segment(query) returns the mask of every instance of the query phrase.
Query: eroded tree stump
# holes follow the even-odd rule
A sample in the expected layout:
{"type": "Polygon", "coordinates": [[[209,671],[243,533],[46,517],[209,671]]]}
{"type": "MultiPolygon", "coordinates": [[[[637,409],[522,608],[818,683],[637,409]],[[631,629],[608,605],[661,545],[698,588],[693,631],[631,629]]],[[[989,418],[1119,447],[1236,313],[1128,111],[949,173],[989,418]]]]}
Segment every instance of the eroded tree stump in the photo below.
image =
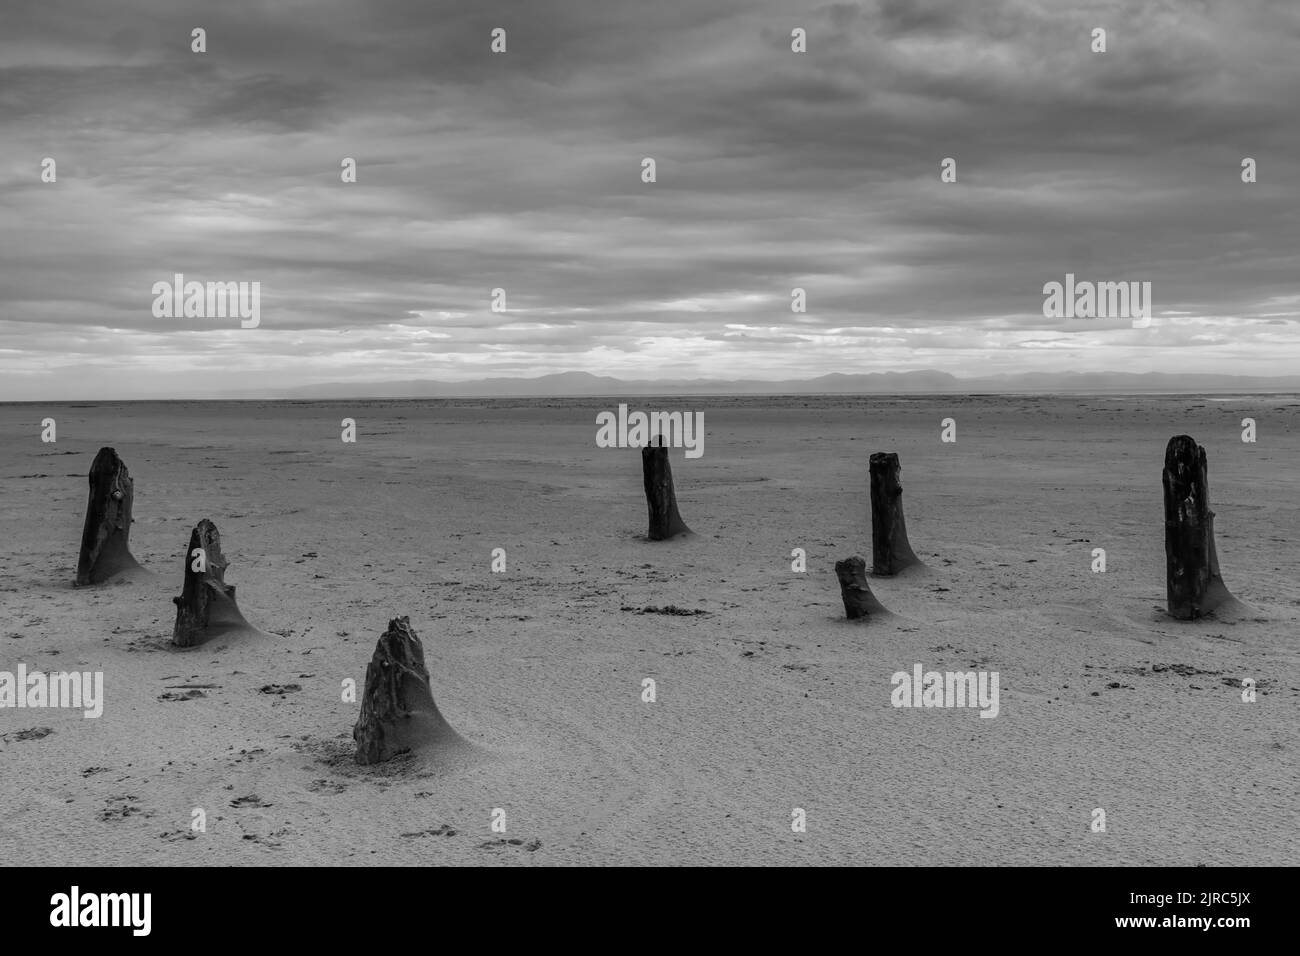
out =
{"type": "Polygon", "coordinates": [[[691,533],[678,512],[668,454],[668,448],[664,445],[662,436],[658,436],[657,442],[642,448],[643,476],[649,515],[648,538],[655,541],[668,539],[679,535],[691,533]]]}
{"type": "Polygon", "coordinates": [[[875,597],[869,588],[866,577],[866,564],[864,559],[858,556],[836,562],[835,569],[840,585],[846,616],[850,619],[860,619],[885,612],[884,608],[875,597]]]}
{"type": "Polygon", "coordinates": [[[235,586],[224,583],[224,575],[228,562],[222,553],[218,528],[208,519],[203,519],[193,530],[184,560],[185,565],[182,595],[173,599],[177,609],[172,641],[174,645],[184,647],[198,646],[219,635],[239,630],[256,631],[242,616],[235,599],[235,586]]]}
{"type": "Polygon", "coordinates": [[[1168,613],[1178,619],[1189,620],[1203,616],[1232,598],[1221,578],[1214,539],[1213,523],[1214,513],[1209,509],[1206,452],[1191,436],[1181,435],[1170,439],[1166,451],[1163,473],[1168,613]]]}
{"type": "Polygon", "coordinates": [[[897,453],[876,452],[871,455],[869,462],[872,531],[873,575],[894,576],[907,567],[921,563],[911,548],[906,531],[902,501],[902,490],[899,478],[901,469],[897,453]]]}
{"type": "Polygon", "coordinates": [[[112,447],[102,447],[95,458],[89,473],[89,498],[76,574],[76,585],[81,586],[101,583],[122,572],[141,567],[129,550],[129,537],[132,520],[133,483],[126,465],[112,447]]]}
{"type": "Polygon", "coordinates": [[[352,732],[356,744],[355,761],[360,764],[372,764],[387,760],[400,753],[441,742],[459,741],[459,737],[442,716],[433,699],[421,642],[410,626],[408,616],[390,620],[387,630],[379,639],[372,659],[367,668],[360,714],[352,732]]]}

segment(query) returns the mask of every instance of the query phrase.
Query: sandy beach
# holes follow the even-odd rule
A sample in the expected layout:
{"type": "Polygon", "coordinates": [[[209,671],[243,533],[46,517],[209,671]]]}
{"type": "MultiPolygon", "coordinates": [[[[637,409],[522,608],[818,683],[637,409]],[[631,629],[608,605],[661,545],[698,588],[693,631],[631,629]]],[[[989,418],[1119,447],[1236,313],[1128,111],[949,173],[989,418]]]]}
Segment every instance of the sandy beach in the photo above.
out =
{"type": "Polygon", "coordinates": [[[0,551],[0,670],[103,671],[103,716],[58,709],[0,708],[0,859],[6,864],[505,864],[1054,864],[1295,864],[1300,837],[1296,725],[1300,700],[1299,397],[1287,396],[1020,396],[552,399],[499,401],[61,403],[1,405],[4,546],[0,551]],[[342,699],[345,680],[359,685],[386,622],[405,615],[423,643],[437,708],[471,747],[361,767],[352,758],[358,704],[342,699]],[[1247,611],[1185,623],[1166,616],[1160,475],[1165,442],[1185,432],[1205,446],[1223,578],[1247,611]],[[671,452],[678,504],[694,537],[648,542],[639,451],[595,446],[596,415],[618,404],[704,412],[707,442],[698,460],[671,452]],[[866,461],[875,450],[900,454],[909,536],[925,570],[870,584],[889,617],[846,622],[833,567],[840,558],[872,555],[866,461]],[[217,524],[243,615],[271,637],[176,649],[170,641],[188,534],[202,517],[217,524]],[[135,479],[131,549],[152,579],[73,588],[91,461],[102,445],[116,448],[135,479]],[[1000,713],[891,707],[891,674],[919,665],[940,671],[982,668],[1000,673],[1000,713]],[[1242,418],[1257,419],[1258,442],[1241,442],[1242,418]],[[955,418],[957,442],[940,442],[940,421],[955,418]],[[57,443],[40,441],[44,417],[57,420],[57,443]],[[357,443],[339,440],[346,417],[357,420],[357,443]],[[1107,572],[1092,572],[1093,548],[1106,549],[1107,572]],[[1241,679],[1256,680],[1258,700],[1242,701],[1241,679]],[[794,548],[806,551],[807,572],[791,571],[794,548]],[[490,570],[495,548],[505,549],[506,572],[490,570]],[[806,811],[806,832],[791,831],[794,809],[806,811]],[[1091,830],[1095,808],[1106,810],[1106,832],[1091,830]]]}

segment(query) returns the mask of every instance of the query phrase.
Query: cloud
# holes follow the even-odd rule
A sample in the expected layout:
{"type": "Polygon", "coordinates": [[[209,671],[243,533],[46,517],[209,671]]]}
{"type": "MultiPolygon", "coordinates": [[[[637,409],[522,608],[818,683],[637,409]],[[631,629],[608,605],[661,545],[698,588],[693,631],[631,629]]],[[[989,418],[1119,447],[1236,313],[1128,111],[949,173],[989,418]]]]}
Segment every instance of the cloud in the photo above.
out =
{"type": "Polygon", "coordinates": [[[771,0],[436,2],[205,3],[126,0],[109,8],[52,0],[15,0],[0,42],[0,243],[7,267],[0,276],[0,398],[26,398],[152,382],[162,394],[186,387],[167,370],[204,367],[236,389],[327,380],[533,374],[570,368],[613,373],[768,377],[929,367],[955,372],[1162,368],[1175,348],[1193,370],[1280,374],[1296,368],[1297,129],[1292,118],[1300,12],[1269,2],[940,2],[788,3],[771,0]],[[1070,272],[1081,278],[1152,281],[1157,319],[1149,330],[1066,335],[1043,328],[1041,286],[1070,272]],[[198,281],[260,281],[263,323],[253,331],[215,320],[153,318],[151,285],[178,272],[198,281]],[[190,29],[207,29],[208,53],[190,52],[190,29]],[[1244,156],[1258,161],[1259,183],[1240,182],[1244,156]],[[808,313],[790,312],[790,289],[806,289],[808,313]],[[492,28],[507,29],[507,53],[489,52],[492,28]],[[808,30],[808,53],[789,50],[794,26],[808,30]],[[58,161],[58,183],[40,182],[42,158],[58,161]],[[1093,27],[1107,29],[1107,53],[1090,52],[1093,27]],[[358,182],[339,181],[344,157],[357,160],[358,182]],[[505,288],[509,312],[490,311],[491,290],[505,288]],[[956,159],[957,183],[939,181],[944,157],[956,159]],[[641,182],[641,160],[656,159],[658,182],[641,182]]]}

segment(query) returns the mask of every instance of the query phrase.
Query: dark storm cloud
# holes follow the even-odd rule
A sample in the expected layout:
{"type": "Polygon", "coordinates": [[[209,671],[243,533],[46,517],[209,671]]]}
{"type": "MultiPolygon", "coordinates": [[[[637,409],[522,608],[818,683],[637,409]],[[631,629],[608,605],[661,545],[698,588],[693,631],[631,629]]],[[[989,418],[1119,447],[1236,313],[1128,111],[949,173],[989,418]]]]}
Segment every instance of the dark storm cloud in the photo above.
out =
{"type": "Polygon", "coordinates": [[[0,245],[0,359],[9,398],[99,387],[123,373],[147,384],[160,371],[224,370],[231,388],[328,380],[531,374],[573,368],[628,374],[785,376],[938,366],[953,372],[1159,367],[1169,349],[1186,348],[1202,369],[1278,374],[1297,361],[1297,129],[1292,117],[1300,10],[1275,3],[902,2],[793,4],[771,0],[636,2],[175,2],[128,0],[108,6],[22,0],[7,5],[7,31],[0,39],[0,245]],[[1153,281],[1157,314],[1152,329],[1078,334],[1055,329],[1041,317],[1042,285],[1065,276],[1153,281]],[[180,272],[197,281],[260,281],[263,324],[252,331],[219,320],[154,318],[151,286],[180,272]],[[1259,160],[1260,183],[1240,183],[1241,157],[1259,160]],[[807,289],[808,314],[790,313],[792,287],[807,289]],[[44,156],[58,160],[58,183],[38,181],[44,156]],[[339,182],[342,158],[358,160],[358,183],[339,182]],[[508,53],[488,52],[493,28],[507,29],[508,53]],[[957,160],[958,183],[938,181],[943,157],[957,160]],[[190,30],[206,29],[208,53],[190,53],[190,30]],[[1095,26],[1107,29],[1108,53],[1089,51],[1095,26]],[[790,52],[790,31],[807,30],[808,53],[790,52]],[[659,182],[642,184],[640,161],[655,158],[659,182]],[[508,313],[488,311],[495,287],[506,289],[508,313]]]}

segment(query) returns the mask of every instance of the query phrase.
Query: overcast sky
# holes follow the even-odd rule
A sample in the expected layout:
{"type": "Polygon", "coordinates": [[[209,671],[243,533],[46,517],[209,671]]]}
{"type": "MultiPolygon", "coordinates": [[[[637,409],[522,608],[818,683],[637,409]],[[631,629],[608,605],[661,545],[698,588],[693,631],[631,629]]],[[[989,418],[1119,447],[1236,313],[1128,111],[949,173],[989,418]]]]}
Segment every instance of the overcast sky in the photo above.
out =
{"type": "Polygon", "coordinates": [[[630,377],[793,378],[820,374],[934,368],[960,375],[1059,370],[1189,370],[1278,376],[1300,368],[1300,4],[1291,1],[883,0],[835,4],[787,0],[210,0],[5,0],[0,57],[0,399],[193,394],[330,381],[533,375],[574,369],[630,377]],[[1155,308],[1150,328],[1075,333],[1042,319],[1044,282],[1079,279],[1151,281],[1155,308]],[[189,280],[261,282],[261,326],[242,330],[236,318],[154,318],[152,285],[180,272],[189,280]],[[807,289],[807,314],[790,312],[793,287],[807,289]],[[1242,158],[1257,160],[1259,183],[1241,182],[1242,158]],[[357,159],[357,183],[341,183],[342,158],[357,159]],[[505,288],[507,313],[489,311],[492,288],[505,288]],[[957,183],[939,181],[943,158],[956,159],[957,183]],[[1106,28],[1107,53],[1091,52],[1093,27],[1106,28]],[[190,52],[193,28],[206,29],[207,53],[190,52]],[[44,157],[57,161],[57,183],[40,182],[44,157]],[[642,158],[656,159],[657,183],[642,183],[642,158]],[[793,28],[807,30],[807,53],[791,52],[793,28]],[[490,51],[495,27],[506,30],[507,53],[490,51]]]}

